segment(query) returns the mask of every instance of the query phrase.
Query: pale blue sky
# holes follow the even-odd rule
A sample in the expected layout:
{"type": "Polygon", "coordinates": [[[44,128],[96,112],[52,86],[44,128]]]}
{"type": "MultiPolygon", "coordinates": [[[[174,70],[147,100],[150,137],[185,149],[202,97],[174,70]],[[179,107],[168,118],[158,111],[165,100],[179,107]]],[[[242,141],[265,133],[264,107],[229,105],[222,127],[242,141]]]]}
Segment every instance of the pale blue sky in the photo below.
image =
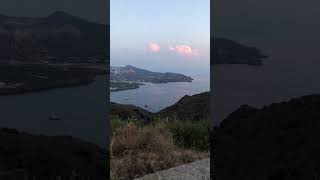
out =
{"type": "Polygon", "coordinates": [[[111,64],[114,66],[122,66],[128,64],[152,70],[163,71],[196,72],[209,68],[210,38],[210,1],[208,0],[125,0],[111,0],[110,14],[111,18],[110,23],[111,27],[111,64]],[[176,47],[176,45],[188,45],[197,52],[197,55],[183,55],[169,50],[169,46],[176,47]],[[161,48],[159,52],[153,52],[149,50],[148,45],[152,42],[157,43],[161,48]]]}

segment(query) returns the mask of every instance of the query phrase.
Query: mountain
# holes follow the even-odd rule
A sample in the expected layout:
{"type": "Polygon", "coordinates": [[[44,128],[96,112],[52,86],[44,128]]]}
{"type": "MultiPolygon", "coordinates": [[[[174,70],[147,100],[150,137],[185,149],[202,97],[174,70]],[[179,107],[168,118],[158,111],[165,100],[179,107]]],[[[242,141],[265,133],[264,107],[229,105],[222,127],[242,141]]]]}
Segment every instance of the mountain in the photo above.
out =
{"type": "Polygon", "coordinates": [[[241,106],[239,109],[232,113],[215,129],[213,145],[215,148],[214,166],[217,180],[254,180],[258,179],[279,180],[312,180],[320,177],[320,144],[318,143],[320,136],[320,95],[310,95],[292,99],[290,101],[271,104],[259,109],[245,105],[241,106]]]}
{"type": "Polygon", "coordinates": [[[124,67],[111,67],[110,72],[110,77],[111,81],[124,81],[145,82],[158,83],[179,82],[191,82],[193,79],[190,77],[186,76],[182,74],[172,73],[168,72],[164,73],[157,72],[153,72],[146,70],[137,68],[133,66],[128,65],[124,67]]]}
{"type": "Polygon", "coordinates": [[[94,78],[98,75],[106,73],[106,61],[109,61],[109,33],[110,29],[108,25],[100,24],[88,21],[61,11],[57,11],[46,17],[37,18],[21,17],[11,17],[4,15],[0,15],[0,95],[20,93],[50,89],[54,88],[81,85],[86,85],[94,81],[94,78]]]}
{"type": "Polygon", "coordinates": [[[178,101],[178,102],[173,105],[162,110],[156,113],[152,113],[139,107],[131,105],[127,105],[121,104],[111,103],[111,108],[110,115],[119,117],[123,119],[127,119],[133,117],[146,122],[158,117],[167,118],[172,118],[180,120],[187,120],[196,121],[205,120],[209,120],[209,100],[210,92],[206,92],[198,94],[191,96],[185,96],[178,101]]]}
{"type": "Polygon", "coordinates": [[[238,64],[257,65],[261,65],[263,64],[262,59],[268,57],[264,55],[263,55],[260,50],[254,47],[249,47],[231,40],[223,38],[211,38],[211,42],[212,46],[211,45],[212,59],[211,64],[238,64]]]}
{"type": "Polygon", "coordinates": [[[16,129],[0,128],[0,179],[12,180],[31,179],[37,179],[41,180],[48,179],[92,179],[103,180],[108,179],[109,170],[109,162],[108,164],[109,154],[107,149],[101,148],[95,145],[81,140],[67,136],[53,136],[33,135],[15,130],[16,129]]]}
{"type": "Polygon", "coordinates": [[[0,14],[0,61],[5,62],[9,60],[31,62],[47,60],[54,61],[86,61],[99,61],[103,62],[109,58],[109,34],[110,29],[108,25],[94,23],[78,17],[73,16],[65,12],[57,11],[47,17],[36,18],[18,17],[11,17],[0,14]]]}

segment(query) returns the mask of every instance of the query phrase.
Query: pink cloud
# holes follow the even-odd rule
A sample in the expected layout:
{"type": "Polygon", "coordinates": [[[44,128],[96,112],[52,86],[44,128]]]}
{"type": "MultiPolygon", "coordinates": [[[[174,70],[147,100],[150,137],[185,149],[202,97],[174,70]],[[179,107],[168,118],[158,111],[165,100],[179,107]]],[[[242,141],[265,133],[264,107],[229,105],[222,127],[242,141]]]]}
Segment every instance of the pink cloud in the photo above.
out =
{"type": "Polygon", "coordinates": [[[153,52],[159,52],[160,50],[161,49],[159,44],[155,43],[151,42],[153,43],[149,43],[149,49],[153,52]]]}
{"type": "Polygon", "coordinates": [[[170,46],[169,49],[171,51],[173,51],[179,54],[184,55],[197,55],[199,54],[197,49],[193,49],[191,46],[187,45],[179,44],[181,45],[177,45],[174,47],[170,46]]]}

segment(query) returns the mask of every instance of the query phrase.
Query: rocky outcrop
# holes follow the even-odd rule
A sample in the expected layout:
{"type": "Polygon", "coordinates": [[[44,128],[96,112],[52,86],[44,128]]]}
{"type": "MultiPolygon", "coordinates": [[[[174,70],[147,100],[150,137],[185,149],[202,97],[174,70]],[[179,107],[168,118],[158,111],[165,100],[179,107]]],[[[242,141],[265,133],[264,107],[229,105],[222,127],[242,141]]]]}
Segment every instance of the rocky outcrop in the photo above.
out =
{"type": "Polygon", "coordinates": [[[273,180],[312,180],[320,177],[320,145],[318,141],[320,134],[320,95],[311,95],[293,99],[287,102],[275,103],[264,107],[260,109],[254,108],[247,105],[242,106],[236,111],[232,113],[215,129],[214,146],[215,150],[214,163],[215,171],[217,180],[254,180],[258,179],[273,180]]]}

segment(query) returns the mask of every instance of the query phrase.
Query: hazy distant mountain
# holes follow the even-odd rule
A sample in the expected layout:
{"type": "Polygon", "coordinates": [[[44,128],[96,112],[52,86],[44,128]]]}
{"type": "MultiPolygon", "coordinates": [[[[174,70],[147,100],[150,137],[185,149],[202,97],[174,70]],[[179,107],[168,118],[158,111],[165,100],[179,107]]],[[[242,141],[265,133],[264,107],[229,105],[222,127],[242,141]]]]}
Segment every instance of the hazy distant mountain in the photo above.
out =
{"type": "Polygon", "coordinates": [[[73,16],[64,12],[59,11],[52,14],[47,17],[39,18],[11,17],[3,15],[0,15],[0,61],[13,60],[33,61],[42,60],[70,60],[74,59],[93,60],[105,60],[109,58],[109,44],[109,26],[95,23],[73,16]]]}
{"type": "Polygon", "coordinates": [[[137,68],[133,66],[128,65],[124,67],[111,67],[110,72],[110,76],[112,81],[124,81],[145,82],[159,83],[176,82],[191,82],[193,79],[191,77],[181,74],[166,72],[167,73],[153,72],[146,70],[137,68]]]}
{"type": "Polygon", "coordinates": [[[254,47],[249,47],[228,39],[220,38],[211,38],[211,43],[212,59],[211,64],[240,64],[257,65],[261,65],[263,64],[262,59],[268,57],[264,55],[263,55],[260,50],[254,47]]]}

